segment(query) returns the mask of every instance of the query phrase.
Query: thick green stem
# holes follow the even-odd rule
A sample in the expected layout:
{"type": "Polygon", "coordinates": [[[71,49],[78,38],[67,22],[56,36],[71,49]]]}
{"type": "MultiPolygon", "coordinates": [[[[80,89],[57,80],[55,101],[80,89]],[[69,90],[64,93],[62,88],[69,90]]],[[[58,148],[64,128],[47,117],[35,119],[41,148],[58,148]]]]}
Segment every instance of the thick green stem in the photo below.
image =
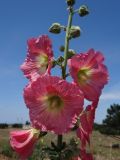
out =
{"type": "Polygon", "coordinates": [[[67,56],[69,47],[69,42],[70,38],[69,40],[69,34],[72,23],[72,21],[73,13],[74,13],[72,8],[70,8],[69,11],[69,15],[67,28],[66,32],[65,43],[65,47],[64,58],[64,62],[62,70],[62,78],[65,79],[66,77],[66,70],[67,60],[68,54],[67,56]]]}
{"type": "Polygon", "coordinates": [[[57,148],[59,152],[59,160],[61,160],[61,156],[62,144],[62,137],[63,139],[62,135],[58,135],[57,146],[57,148]]]}
{"type": "Polygon", "coordinates": [[[61,150],[62,146],[62,135],[58,135],[58,139],[57,144],[59,150],[61,150]]]}
{"type": "MultiPolygon", "coordinates": [[[[62,68],[62,78],[65,79],[66,79],[66,72],[67,60],[68,56],[67,53],[68,55],[69,45],[69,39],[70,41],[69,34],[72,23],[73,10],[71,6],[69,9],[69,15],[67,28],[66,32],[65,43],[65,47],[64,58],[64,62],[62,68]]],[[[58,135],[57,146],[59,150],[60,152],[62,148],[62,135],[58,135]]],[[[60,156],[59,154],[59,159],[61,159],[60,156]]]]}

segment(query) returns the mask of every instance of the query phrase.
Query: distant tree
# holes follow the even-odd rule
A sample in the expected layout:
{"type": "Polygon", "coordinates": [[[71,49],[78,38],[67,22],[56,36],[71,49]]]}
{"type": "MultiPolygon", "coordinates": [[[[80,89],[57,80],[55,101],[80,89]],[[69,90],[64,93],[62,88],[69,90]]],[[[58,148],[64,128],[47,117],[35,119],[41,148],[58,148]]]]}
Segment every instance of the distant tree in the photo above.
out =
{"type": "Polygon", "coordinates": [[[3,129],[8,128],[9,125],[6,123],[0,123],[0,129],[3,129]]]}
{"type": "Polygon", "coordinates": [[[28,121],[27,120],[25,124],[27,125],[30,125],[30,122],[28,121]]]}
{"type": "Polygon", "coordinates": [[[23,126],[23,124],[19,123],[14,123],[13,125],[12,123],[12,128],[22,128],[23,126]]]}
{"type": "Polygon", "coordinates": [[[93,128],[95,129],[93,130],[99,131],[100,129],[103,125],[102,124],[94,123],[93,128]]]}
{"type": "Polygon", "coordinates": [[[101,133],[110,134],[116,135],[120,135],[120,105],[118,104],[113,104],[113,106],[112,104],[108,110],[107,108],[107,113],[106,117],[103,121],[103,124],[101,129],[101,133]]]}

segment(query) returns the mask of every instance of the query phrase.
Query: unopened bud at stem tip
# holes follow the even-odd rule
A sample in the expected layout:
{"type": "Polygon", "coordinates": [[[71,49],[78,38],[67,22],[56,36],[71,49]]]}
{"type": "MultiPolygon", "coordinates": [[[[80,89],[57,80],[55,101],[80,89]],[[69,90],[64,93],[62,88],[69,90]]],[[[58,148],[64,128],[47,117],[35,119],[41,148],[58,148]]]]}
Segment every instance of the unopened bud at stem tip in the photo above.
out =
{"type": "Polygon", "coordinates": [[[73,6],[75,4],[75,0],[66,0],[68,6],[73,6]]]}
{"type": "Polygon", "coordinates": [[[81,5],[78,12],[81,17],[88,15],[89,13],[88,7],[86,5],[82,5],[82,7],[81,5]]]}

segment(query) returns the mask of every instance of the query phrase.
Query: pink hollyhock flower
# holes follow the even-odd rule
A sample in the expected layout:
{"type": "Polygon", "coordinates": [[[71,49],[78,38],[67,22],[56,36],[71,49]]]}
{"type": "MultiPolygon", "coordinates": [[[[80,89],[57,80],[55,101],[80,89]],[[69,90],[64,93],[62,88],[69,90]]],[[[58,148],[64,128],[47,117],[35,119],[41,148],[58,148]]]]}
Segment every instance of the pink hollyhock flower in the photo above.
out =
{"type": "Polygon", "coordinates": [[[43,35],[37,38],[33,38],[29,40],[28,41],[28,51],[27,58],[26,58],[24,63],[21,65],[21,69],[24,73],[24,74],[27,78],[32,80],[36,79],[39,75],[42,75],[46,73],[50,73],[50,70],[52,66],[53,54],[51,41],[48,37],[47,35],[43,35]]]}
{"type": "Polygon", "coordinates": [[[30,129],[28,130],[16,131],[12,131],[10,134],[10,143],[12,147],[20,156],[21,160],[24,160],[28,158],[32,153],[33,152],[34,146],[38,139],[40,132],[39,130],[35,129],[30,129]]]}
{"type": "Polygon", "coordinates": [[[86,151],[85,150],[81,150],[80,154],[81,152],[81,160],[93,160],[93,157],[91,153],[86,153],[86,151]]]}
{"type": "Polygon", "coordinates": [[[95,112],[97,105],[98,102],[93,102],[92,105],[88,105],[86,108],[86,109],[80,116],[80,124],[78,129],[77,130],[77,136],[80,138],[81,142],[81,148],[84,149],[86,145],[87,141],[90,145],[90,135],[92,132],[93,125],[95,116],[95,112]]]}
{"type": "Polygon", "coordinates": [[[103,64],[104,58],[101,52],[96,52],[92,49],[90,49],[87,53],[83,54],[84,53],[78,54],[74,56],[69,60],[68,61],[68,67],[69,65],[71,75],[74,80],[74,81],[80,88],[83,92],[85,96],[85,98],[91,101],[97,100],[101,93],[101,91],[104,86],[108,81],[108,72],[106,66],[103,64]]]}
{"type": "Polygon", "coordinates": [[[43,76],[38,78],[25,88],[24,92],[24,96],[25,102],[30,111],[30,118],[32,123],[34,127],[42,130],[42,128],[47,129],[45,130],[53,131],[57,134],[62,134],[70,130],[70,127],[72,123],[72,119],[74,119],[74,116],[79,115],[83,109],[83,102],[84,98],[82,93],[77,86],[74,85],[64,80],[62,80],[58,77],[47,76],[43,76]]]}

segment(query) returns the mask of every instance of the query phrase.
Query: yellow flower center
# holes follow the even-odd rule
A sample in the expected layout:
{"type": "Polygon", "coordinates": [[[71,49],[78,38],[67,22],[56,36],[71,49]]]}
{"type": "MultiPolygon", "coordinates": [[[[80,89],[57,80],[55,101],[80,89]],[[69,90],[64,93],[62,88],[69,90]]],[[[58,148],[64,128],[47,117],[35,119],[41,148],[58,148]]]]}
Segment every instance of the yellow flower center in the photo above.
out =
{"type": "Polygon", "coordinates": [[[90,78],[91,73],[89,68],[83,68],[79,70],[77,74],[77,76],[79,84],[84,84],[88,82],[90,78]]]}
{"type": "Polygon", "coordinates": [[[47,94],[49,95],[43,97],[42,100],[43,98],[43,102],[47,108],[47,110],[54,113],[58,113],[62,108],[64,104],[63,100],[62,99],[62,98],[57,95],[51,95],[47,94]]]}
{"type": "Polygon", "coordinates": [[[43,67],[48,65],[48,56],[44,53],[40,54],[36,59],[38,68],[39,67],[43,67]]]}
{"type": "Polygon", "coordinates": [[[39,74],[44,74],[45,73],[48,66],[48,57],[45,53],[41,53],[40,55],[36,57],[36,64],[38,69],[39,67],[39,74]]]}

